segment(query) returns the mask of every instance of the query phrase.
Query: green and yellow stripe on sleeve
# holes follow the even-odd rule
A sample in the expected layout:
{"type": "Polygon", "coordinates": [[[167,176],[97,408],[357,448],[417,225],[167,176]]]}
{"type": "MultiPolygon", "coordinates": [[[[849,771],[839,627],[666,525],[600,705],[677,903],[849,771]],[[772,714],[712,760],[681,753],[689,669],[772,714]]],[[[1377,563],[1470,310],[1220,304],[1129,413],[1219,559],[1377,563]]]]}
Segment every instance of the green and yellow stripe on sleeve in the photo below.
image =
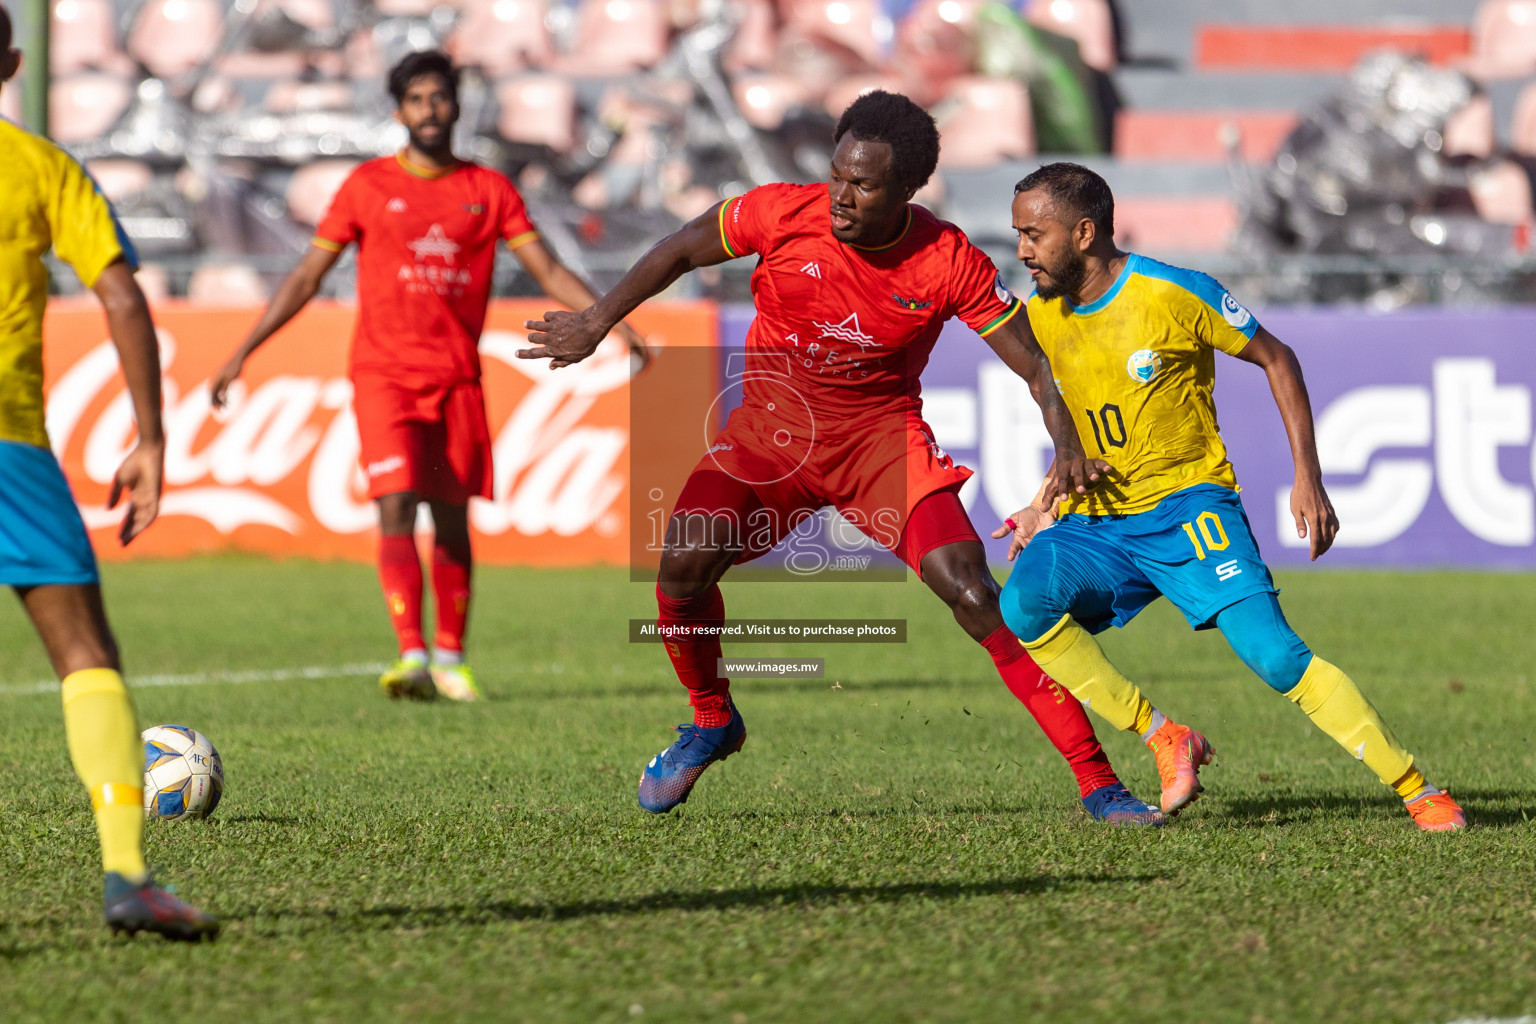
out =
{"type": "Polygon", "coordinates": [[[1006,311],[980,329],[976,332],[984,338],[998,329],[1015,317],[1024,307],[1024,303],[1015,296],[1012,303],[1006,311]]]}

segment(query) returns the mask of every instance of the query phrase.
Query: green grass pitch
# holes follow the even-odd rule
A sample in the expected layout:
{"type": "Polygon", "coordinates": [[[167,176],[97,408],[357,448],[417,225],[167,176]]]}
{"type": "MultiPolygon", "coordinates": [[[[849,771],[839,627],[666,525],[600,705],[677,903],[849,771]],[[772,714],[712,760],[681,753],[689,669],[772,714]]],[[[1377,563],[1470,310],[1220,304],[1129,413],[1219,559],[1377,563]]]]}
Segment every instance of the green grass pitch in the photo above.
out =
{"type": "MultiPolygon", "coordinates": [[[[686,807],[658,818],[637,809],[634,783],[687,707],[659,647],[626,643],[626,619],[654,614],[652,592],[616,571],[479,571],[470,650],[491,699],[477,706],[389,704],[364,675],[173,685],[179,676],[383,662],[392,645],[370,567],[227,558],[108,567],[106,595],[133,685],[142,724],[176,721],[205,731],[221,749],[229,779],[225,802],[209,822],[151,824],[148,858],[179,893],[224,916],[224,937],[200,948],[110,937],[100,923],[96,843],[86,800],[67,764],[56,691],[37,692],[47,665],[16,604],[0,616],[0,1018],[9,1021],[660,1021],[1335,1021],[1419,1024],[1536,1013],[1536,701],[1536,578],[1529,575],[1282,573],[1287,612],[1309,645],[1353,674],[1434,779],[1463,801],[1476,827],[1461,835],[1419,835],[1389,791],[1242,667],[1216,633],[1193,634],[1165,603],[1104,643],[1166,711],[1207,731],[1219,753],[1204,798],[1164,831],[1113,830],[1084,819],[1067,770],[976,648],[920,584],[726,585],[733,616],[897,617],[910,621],[907,645],[728,646],[727,653],[825,656],[827,681],[741,681],[735,688],[750,729],[744,753],[708,771],[686,807]]],[[[1155,767],[1137,741],[1095,722],[1124,778],[1140,796],[1156,797],[1155,767]]]]}

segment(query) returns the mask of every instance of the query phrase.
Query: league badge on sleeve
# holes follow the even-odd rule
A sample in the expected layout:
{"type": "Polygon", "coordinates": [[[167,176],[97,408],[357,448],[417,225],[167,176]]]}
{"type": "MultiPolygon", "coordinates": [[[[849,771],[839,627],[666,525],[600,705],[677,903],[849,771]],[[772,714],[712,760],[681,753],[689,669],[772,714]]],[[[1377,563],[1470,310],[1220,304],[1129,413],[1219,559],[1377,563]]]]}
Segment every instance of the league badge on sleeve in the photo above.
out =
{"type": "Polygon", "coordinates": [[[1015,297],[1005,283],[1000,271],[995,279],[994,288],[997,299],[1006,305],[1010,305],[1015,301],[1015,297]]]}
{"type": "Polygon", "coordinates": [[[1241,330],[1249,324],[1252,318],[1248,310],[1234,299],[1229,292],[1223,292],[1221,303],[1221,311],[1226,322],[1235,329],[1241,330]]]}

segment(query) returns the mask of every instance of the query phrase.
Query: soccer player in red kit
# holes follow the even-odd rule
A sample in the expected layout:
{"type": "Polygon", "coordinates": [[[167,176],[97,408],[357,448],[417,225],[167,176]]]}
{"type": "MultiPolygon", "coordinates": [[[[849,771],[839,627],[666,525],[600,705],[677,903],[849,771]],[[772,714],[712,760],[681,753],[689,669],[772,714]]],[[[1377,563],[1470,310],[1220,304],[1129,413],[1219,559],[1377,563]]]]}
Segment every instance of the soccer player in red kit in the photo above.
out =
{"type": "MultiPolygon", "coordinates": [[[[453,156],[451,132],[459,114],[456,71],[444,53],[411,53],[389,72],[389,87],[410,141],[401,153],[363,163],[344,182],[319,226],[311,249],[283,282],[257,324],[212,382],[212,401],[222,407],[248,356],[307,304],[348,243],[358,244],[358,318],[349,365],[363,468],[380,516],[379,571],[401,658],[379,681],[390,697],[477,699],[480,691],[462,653],[471,589],[471,547],[467,516],[469,497],[492,497],[491,440],[484,410],[478,343],[487,312],[496,244],[503,240],[546,295],[577,309],[595,300],[590,288],[545,249],[515,187],[499,173],[453,156]],[[418,503],[428,501],[435,529],[432,577],[438,623],[430,659],[422,628],[423,575],[413,536],[418,503]]],[[[632,329],[615,327],[643,359],[646,345],[632,329]]]]}
{"type": "Polygon", "coordinates": [[[638,788],[641,807],[661,814],[685,800],[704,768],[741,748],[745,724],[717,667],[722,647],[707,628],[725,617],[719,581],[731,565],[764,554],[813,511],[828,505],[904,560],[951,609],[959,625],[988,651],[1008,688],[1027,706],[1076,774],[1085,806],[1095,818],[1121,824],[1162,825],[1162,812],[1134,798],[1117,779],[1080,705],[1040,672],[1000,617],[998,593],[983,547],[956,494],[971,472],[953,464],[921,417],[920,377],[944,322],[957,315],[986,339],[1002,360],[1028,382],[1058,449],[1053,485],[1062,493],[1085,492],[1099,471],[1085,456],[1019,301],[1004,285],[993,263],[956,228],[909,201],[936,168],[940,140],[932,118],[904,96],[877,91],[858,98],[839,119],[829,185],[768,185],[726,201],[653,247],[604,298],[578,314],[554,312],[529,325],[535,347],[519,354],[565,366],[585,358],[620,318],[691,269],[746,255],[759,257],[752,284],[757,316],[749,330],[742,400],[678,496],[666,536],[656,591],[662,627],[704,627],[702,637],[669,640],[665,645],[693,706],[694,721],[679,727],[680,738],[647,765],[638,788]]]}

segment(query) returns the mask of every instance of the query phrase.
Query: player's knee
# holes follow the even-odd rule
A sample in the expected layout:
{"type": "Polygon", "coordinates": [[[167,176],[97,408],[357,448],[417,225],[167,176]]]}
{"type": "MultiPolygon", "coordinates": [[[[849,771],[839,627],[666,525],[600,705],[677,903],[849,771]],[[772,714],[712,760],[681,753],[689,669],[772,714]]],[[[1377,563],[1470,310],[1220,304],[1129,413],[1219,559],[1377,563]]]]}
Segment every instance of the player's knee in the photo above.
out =
{"type": "Polygon", "coordinates": [[[1004,587],[1000,600],[1002,615],[1005,623],[1015,636],[1026,643],[1033,642],[1048,633],[1061,619],[1064,612],[1045,590],[1018,582],[1019,576],[1017,570],[1004,587]]]}
{"type": "Polygon", "coordinates": [[[1234,649],[1244,663],[1270,687],[1280,693],[1287,693],[1299,683],[1311,660],[1312,654],[1295,633],[1287,629],[1272,631],[1264,635],[1247,637],[1233,642],[1234,649]]]}
{"type": "Polygon", "coordinates": [[[660,559],[658,581],[664,593],[673,598],[683,599],[697,596],[712,586],[732,563],[737,553],[734,549],[706,544],[673,544],[670,537],[660,559]]]}

